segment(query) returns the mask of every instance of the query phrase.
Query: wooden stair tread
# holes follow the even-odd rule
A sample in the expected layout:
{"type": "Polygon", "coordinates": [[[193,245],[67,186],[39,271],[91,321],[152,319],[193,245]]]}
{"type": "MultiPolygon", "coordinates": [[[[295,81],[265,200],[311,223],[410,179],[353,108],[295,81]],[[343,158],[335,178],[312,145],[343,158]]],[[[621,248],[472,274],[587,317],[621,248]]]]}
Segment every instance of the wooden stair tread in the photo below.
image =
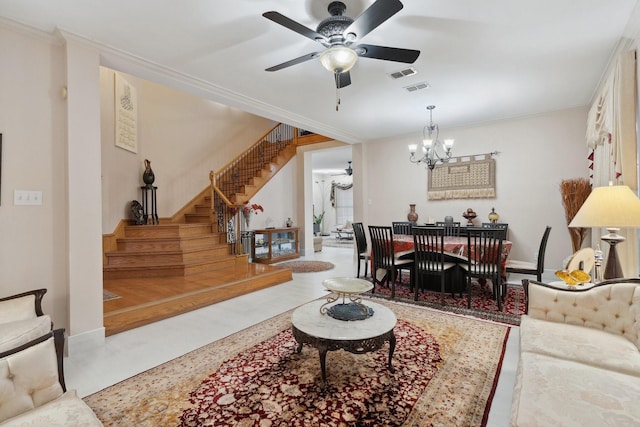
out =
{"type": "Polygon", "coordinates": [[[137,251],[133,250],[110,252],[104,253],[108,257],[139,256],[158,255],[158,256],[165,255],[172,255],[193,253],[215,249],[228,248],[228,244],[224,243],[219,243],[215,244],[206,245],[196,248],[185,248],[173,250],[157,250],[137,251]]]}

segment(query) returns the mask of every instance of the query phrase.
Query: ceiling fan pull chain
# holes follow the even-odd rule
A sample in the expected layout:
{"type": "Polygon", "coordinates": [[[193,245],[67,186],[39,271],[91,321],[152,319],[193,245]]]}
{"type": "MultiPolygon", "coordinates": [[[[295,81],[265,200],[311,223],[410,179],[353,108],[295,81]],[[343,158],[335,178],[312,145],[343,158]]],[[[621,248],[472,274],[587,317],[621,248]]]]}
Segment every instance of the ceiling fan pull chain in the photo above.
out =
{"type": "Polygon", "coordinates": [[[339,111],[340,100],[339,91],[339,73],[335,71],[334,75],[336,86],[336,111],[339,111]]]}

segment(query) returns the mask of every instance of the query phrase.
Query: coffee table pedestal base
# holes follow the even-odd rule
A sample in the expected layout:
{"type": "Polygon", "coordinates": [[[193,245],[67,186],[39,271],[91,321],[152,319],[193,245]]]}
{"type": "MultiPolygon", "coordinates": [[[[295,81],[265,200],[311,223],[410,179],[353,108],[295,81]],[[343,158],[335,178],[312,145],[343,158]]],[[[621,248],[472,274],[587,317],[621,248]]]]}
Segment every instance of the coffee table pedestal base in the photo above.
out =
{"type": "Polygon", "coordinates": [[[326,355],[328,351],[344,350],[354,354],[363,354],[379,350],[388,340],[389,344],[388,368],[391,373],[396,372],[392,365],[392,359],[395,348],[396,340],[393,329],[379,336],[360,340],[335,340],[315,337],[302,332],[293,325],[292,330],[293,334],[298,344],[297,353],[301,352],[303,344],[308,344],[318,349],[319,353],[321,369],[322,380],[326,382],[326,355]]]}

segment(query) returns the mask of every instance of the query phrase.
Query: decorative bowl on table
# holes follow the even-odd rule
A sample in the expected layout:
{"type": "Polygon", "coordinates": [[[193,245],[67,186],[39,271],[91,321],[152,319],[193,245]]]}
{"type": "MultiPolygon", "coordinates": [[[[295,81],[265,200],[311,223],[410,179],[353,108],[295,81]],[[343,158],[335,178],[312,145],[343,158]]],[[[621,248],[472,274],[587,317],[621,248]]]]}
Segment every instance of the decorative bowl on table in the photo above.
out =
{"type": "Polygon", "coordinates": [[[563,270],[559,270],[555,272],[555,276],[559,278],[569,286],[574,286],[579,285],[585,283],[589,283],[591,280],[591,276],[584,271],[580,270],[574,270],[570,272],[563,270]]]}
{"type": "Polygon", "coordinates": [[[325,288],[333,292],[344,294],[358,294],[366,292],[373,288],[373,284],[367,280],[349,277],[340,277],[336,278],[325,279],[322,283],[325,288]]]}

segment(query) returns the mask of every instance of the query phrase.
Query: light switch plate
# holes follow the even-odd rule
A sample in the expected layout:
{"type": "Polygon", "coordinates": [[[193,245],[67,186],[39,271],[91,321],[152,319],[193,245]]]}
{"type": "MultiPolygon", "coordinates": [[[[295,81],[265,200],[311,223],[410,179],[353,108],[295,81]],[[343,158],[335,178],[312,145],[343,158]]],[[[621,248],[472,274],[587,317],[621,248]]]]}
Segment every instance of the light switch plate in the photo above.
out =
{"type": "Polygon", "coordinates": [[[14,190],[14,205],[32,205],[30,206],[38,205],[42,205],[42,191],[20,190],[14,190]]]}

